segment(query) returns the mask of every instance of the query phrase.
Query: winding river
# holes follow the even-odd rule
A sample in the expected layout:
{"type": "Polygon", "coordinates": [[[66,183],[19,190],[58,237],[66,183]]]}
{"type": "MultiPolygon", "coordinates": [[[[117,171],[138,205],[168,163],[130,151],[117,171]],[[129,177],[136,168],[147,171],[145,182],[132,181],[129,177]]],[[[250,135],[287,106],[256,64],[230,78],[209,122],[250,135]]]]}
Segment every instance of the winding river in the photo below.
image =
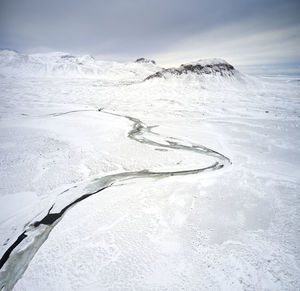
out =
{"type": "Polygon", "coordinates": [[[75,186],[65,190],[61,195],[68,191],[76,190],[77,198],[57,210],[57,206],[53,204],[42,219],[28,223],[25,229],[6,251],[0,259],[0,290],[12,290],[15,285],[27,268],[30,262],[38,250],[47,239],[50,231],[59,223],[66,211],[81,201],[106,189],[113,186],[116,183],[124,180],[142,178],[160,178],[174,176],[197,174],[203,172],[218,170],[231,163],[230,159],[219,153],[201,145],[195,145],[187,146],[170,137],[164,137],[152,131],[153,126],[148,126],[138,119],[133,117],[114,113],[102,109],[88,110],[82,110],[70,111],[62,113],[54,113],[46,116],[49,117],[58,117],[62,115],[85,111],[97,111],[101,114],[107,114],[115,116],[119,118],[125,118],[132,122],[132,127],[128,133],[128,137],[137,142],[146,144],[163,149],[170,149],[190,151],[213,157],[216,161],[208,167],[177,171],[153,171],[145,170],[141,171],[125,172],[101,177],[93,180],[85,184],[81,191],[75,186]],[[157,142],[153,139],[144,136],[144,135],[163,138],[164,143],[157,142]]]}

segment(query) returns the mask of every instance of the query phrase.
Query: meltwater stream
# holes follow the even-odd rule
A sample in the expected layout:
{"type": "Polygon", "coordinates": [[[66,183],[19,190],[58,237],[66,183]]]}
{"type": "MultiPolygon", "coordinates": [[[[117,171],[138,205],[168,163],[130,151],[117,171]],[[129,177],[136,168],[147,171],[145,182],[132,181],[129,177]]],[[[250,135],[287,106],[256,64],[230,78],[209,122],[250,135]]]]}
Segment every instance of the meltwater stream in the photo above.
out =
{"type": "MultiPolygon", "coordinates": [[[[0,260],[0,290],[12,290],[17,281],[19,280],[37,251],[46,240],[50,232],[63,217],[67,210],[83,200],[102,191],[120,181],[139,178],[153,178],[195,174],[208,171],[218,170],[231,163],[230,159],[219,153],[201,145],[194,145],[188,146],[180,143],[169,137],[164,138],[164,144],[145,137],[145,134],[163,138],[162,136],[152,131],[153,126],[147,126],[139,119],[124,115],[113,113],[102,109],[98,109],[99,113],[112,115],[130,120],[133,124],[132,128],[128,133],[129,138],[138,142],[157,147],[162,149],[166,148],[179,150],[192,151],[201,154],[210,156],[216,159],[215,163],[205,168],[200,168],[178,171],[151,171],[147,170],[119,173],[98,178],[91,181],[80,186],[75,186],[65,190],[61,195],[63,195],[67,192],[73,193],[72,197],[77,197],[63,207],[58,208],[54,203],[44,217],[38,221],[31,222],[2,256],[0,260]]],[[[95,110],[77,110],[60,113],[54,113],[46,116],[55,117],[66,114],[70,114],[83,111],[97,111],[95,110]]]]}

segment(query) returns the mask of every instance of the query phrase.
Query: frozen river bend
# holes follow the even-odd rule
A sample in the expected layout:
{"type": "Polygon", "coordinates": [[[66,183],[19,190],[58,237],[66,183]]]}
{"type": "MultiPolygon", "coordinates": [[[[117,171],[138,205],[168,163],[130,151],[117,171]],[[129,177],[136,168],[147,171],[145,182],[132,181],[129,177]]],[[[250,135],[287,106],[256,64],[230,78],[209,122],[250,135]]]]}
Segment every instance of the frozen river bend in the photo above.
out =
{"type": "Polygon", "coordinates": [[[198,289],[235,290],[294,290],[300,288],[300,232],[300,130],[300,81],[296,78],[255,78],[242,75],[226,62],[218,60],[203,61],[184,65],[176,69],[162,70],[152,62],[122,64],[98,62],[86,56],[77,58],[65,54],[24,56],[13,52],[2,52],[6,61],[1,68],[0,131],[1,185],[0,208],[1,260],[0,281],[5,290],[159,290],[198,289]]]}

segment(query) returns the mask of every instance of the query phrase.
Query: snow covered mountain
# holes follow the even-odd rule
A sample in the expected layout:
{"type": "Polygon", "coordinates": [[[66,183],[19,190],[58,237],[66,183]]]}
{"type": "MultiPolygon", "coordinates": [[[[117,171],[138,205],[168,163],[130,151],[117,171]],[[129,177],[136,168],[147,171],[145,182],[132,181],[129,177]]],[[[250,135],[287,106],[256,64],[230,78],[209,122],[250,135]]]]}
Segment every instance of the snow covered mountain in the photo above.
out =
{"type": "Polygon", "coordinates": [[[99,78],[109,80],[114,80],[141,81],[149,75],[155,73],[161,69],[157,66],[154,61],[148,61],[143,58],[139,59],[135,62],[124,63],[104,61],[100,61],[89,55],[76,56],[71,54],[61,52],[37,54],[26,55],[12,50],[0,50],[0,74],[4,76],[33,77],[67,77],[90,78],[99,78]]]}
{"type": "Polygon", "coordinates": [[[48,77],[71,78],[93,78],[100,79],[104,81],[123,82],[138,82],[161,78],[166,79],[175,77],[186,78],[196,78],[196,80],[219,80],[219,83],[229,80],[241,80],[244,76],[239,72],[230,64],[222,59],[204,59],[194,62],[183,64],[177,68],[160,68],[153,59],[139,58],[133,62],[122,63],[120,62],[96,60],[93,56],[87,55],[76,56],[71,54],[60,52],[27,55],[11,50],[0,50],[0,76],[29,77],[48,77]]]}
{"type": "Polygon", "coordinates": [[[174,68],[164,69],[153,74],[147,77],[145,80],[149,80],[155,78],[167,78],[173,76],[177,76],[190,73],[200,75],[209,75],[231,77],[238,74],[237,70],[231,65],[224,60],[220,59],[212,58],[214,59],[205,59],[194,62],[183,64],[178,68],[174,68]]]}

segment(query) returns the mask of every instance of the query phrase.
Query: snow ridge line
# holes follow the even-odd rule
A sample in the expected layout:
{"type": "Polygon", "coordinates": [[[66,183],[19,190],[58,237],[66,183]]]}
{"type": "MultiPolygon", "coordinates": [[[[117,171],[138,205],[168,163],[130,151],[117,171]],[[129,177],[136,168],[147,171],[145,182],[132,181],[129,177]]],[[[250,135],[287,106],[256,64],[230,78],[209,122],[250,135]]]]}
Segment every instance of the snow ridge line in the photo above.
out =
{"type": "MultiPolygon", "coordinates": [[[[167,148],[197,152],[197,153],[211,156],[217,159],[215,163],[208,167],[177,171],[164,171],[158,172],[146,170],[120,173],[106,176],[95,179],[81,186],[82,190],[86,191],[87,185],[96,187],[95,191],[85,193],[69,203],[58,212],[51,212],[55,204],[53,204],[42,219],[29,224],[16,240],[6,251],[0,259],[0,290],[12,290],[14,286],[26,270],[30,262],[43,243],[47,240],[48,236],[52,230],[59,222],[67,211],[79,202],[112,186],[117,182],[130,179],[145,178],[162,178],[166,177],[196,174],[203,172],[218,170],[231,163],[230,159],[223,155],[215,151],[200,145],[193,144],[189,146],[181,144],[172,140],[165,139],[166,145],[144,137],[144,133],[160,136],[160,135],[152,131],[153,126],[147,126],[139,119],[129,116],[107,111],[102,108],[96,110],[89,109],[83,110],[75,110],[66,112],[50,114],[38,117],[58,117],[62,115],[87,111],[94,111],[119,117],[129,119],[133,124],[132,128],[128,133],[128,137],[137,142],[146,144],[157,147],[167,148]],[[22,246],[22,242],[26,241],[27,238],[27,243],[22,246]]],[[[60,193],[62,194],[69,190],[74,189],[74,186],[60,193]]]]}

